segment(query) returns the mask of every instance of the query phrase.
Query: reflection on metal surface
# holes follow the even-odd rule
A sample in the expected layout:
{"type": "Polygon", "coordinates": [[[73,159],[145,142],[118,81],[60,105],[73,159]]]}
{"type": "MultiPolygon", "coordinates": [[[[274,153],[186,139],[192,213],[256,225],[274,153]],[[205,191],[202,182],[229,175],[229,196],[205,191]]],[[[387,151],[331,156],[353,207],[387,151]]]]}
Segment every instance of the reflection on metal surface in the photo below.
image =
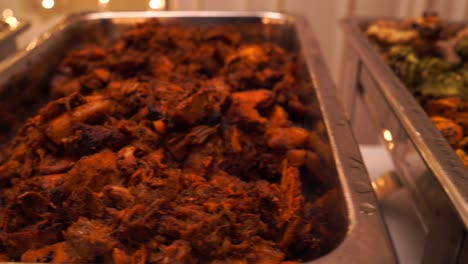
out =
{"type": "Polygon", "coordinates": [[[374,189],[374,191],[379,201],[380,200],[381,200],[386,196],[392,193],[397,189],[401,187],[402,185],[395,172],[388,172],[380,176],[372,182],[372,185],[374,189]]]}
{"type": "Polygon", "coordinates": [[[283,19],[280,18],[282,17],[277,17],[277,18],[273,16],[275,14],[273,13],[272,12],[272,16],[267,17],[263,17],[261,20],[262,24],[283,24],[288,22],[283,19]]]}
{"type": "Polygon", "coordinates": [[[385,129],[383,132],[383,136],[384,138],[387,142],[391,142],[393,139],[391,132],[389,130],[385,129]]]}
{"type": "Polygon", "coordinates": [[[426,236],[422,263],[450,263],[453,258],[460,254],[459,244],[468,226],[468,189],[466,183],[468,179],[468,172],[445,139],[441,136],[417,101],[379,55],[362,33],[362,27],[377,18],[347,18],[342,24],[358,59],[354,67],[358,69],[357,74],[356,90],[363,91],[361,96],[374,123],[383,132],[381,136],[385,139],[388,149],[390,144],[387,140],[391,136],[394,149],[390,152],[403,185],[411,192],[420,222],[426,236]],[[388,129],[394,133],[384,133],[388,129]],[[387,120],[398,120],[391,123],[387,120]]]}
{"type": "Polygon", "coordinates": [[[109,0],[99,0],[99,3],[102,4],[107,4],[111,1],[109,0]]]}
{"type": "Polygon", "coordinates": [[[53,0],[42,0],[42,4],[41,2],[43,8],[48,9],[50,9],[54,7],[55,3],[55,1],[53,0]]]}
{"type": "Polygon", "coordinates": [[[17,44],[17,36],[22,32],[28,28],[30,24],[26,21],[18,19],[14,16],[14,12],[10,9],[5,9],[1,11],[0,24],[0,62],[9,56],[10,56],[16,53],[18,47],[17,44]]]}
{"type": "Polygon", "coordinates": [[[395,143],[394,145],[392,133],[388,129],[384,129],[383,133],[383,137],[386,142],[387,146],[387,147],[390,151],[394,149],[395,147],[395,143]]]}
{"type": "Polygon", "coordinates": [[[376,207],[374,205],[367,203],[362,203],[359,208],[359,211],[364,214],[371,215],[373,215],[376,211],[376,207]]]}
{"type": "Polygon", "coordinates": [[[160,10],[158,9],[163,9],[165,8],[165,4],[166,4],[164,0],[150,0],[149,2],[149,6],[151,9],[160,10]]]}
{"type": "Polygon", "coordinates": [[[9,26],[12,28],[16,28],[19,24],[19,21],[15,18],[17,17],[12,16],[6,19],[5,20],[6,23],[10,25],[9,26]]]}
{"type": "Polygon", "coordinates": [[[27,50],[25,51],[29,51],[33,49],[37,45],[38,41],[39,40],[35,39],[33,40],[27,45],[25,49],[27,50]]]}

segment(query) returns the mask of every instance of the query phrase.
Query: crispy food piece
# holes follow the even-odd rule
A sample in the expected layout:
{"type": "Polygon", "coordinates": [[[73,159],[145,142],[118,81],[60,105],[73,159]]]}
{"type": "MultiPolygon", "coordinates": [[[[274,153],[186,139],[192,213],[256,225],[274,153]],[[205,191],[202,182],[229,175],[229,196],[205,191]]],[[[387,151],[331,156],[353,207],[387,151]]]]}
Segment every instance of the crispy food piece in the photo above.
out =
{"type": "Polygon", "coordinates": [[[172,117],[175,122],[190,126],[195,125],[208,118],[215,118],[220,115],[222,106],[223,106],[229,95],[229,88],[219,80],[213,80],[212,82],[205,84],[206,86],[188,98],[182,101],[176,108],[172,117]]]}
{"type": "Polygon", "coordinates": [[[334,169],[330,146],[326,140],[326,130],[320,119],[320,108],[313,91],[313,85],[305,76],[304,64],[293,54],[272,43],[241,35],[237,26],[210,27],[163,25],[154,19],[129,28],[113,43],[83,45],[69,52],[59,64],[49,86],[52,100],[24,124],[0,152],[0,260],[33,262],[92,263],[296,263],[310,256],[318,257],[330,251],[345,236],[347,219],[340,219],[340,225],[331,226],[337,213],[323,218],[330,204],[343,202],[340,198],[328,199],[325,207],[322,201],[327,193],[338,188],[326,171],[334,169]],[[303,188],[310,192],[306,199],[303,188]]]}
{"type": "Polygon", "coordinates": [[[461,127],[451,120],[443,117],[437,116],[432,116],[431,120],[437,128],[448,141],[452,146],[456,146],[457,143],[462,139],[464,134],[463,129],[462,127],[461,127]]]}
{"type": "Polygon", "coordinates": [[[113,185],[108,185],[103,188],[103,192],[104,196],[108,199],[109,207],[115,208],[120,210],[121,209],[129,207],[133,205],[135,201],[135,199],[128,189],[126,188],[113,185]]]}
{"type": "Polygon", "coordinates": [[[457,149],[456,152],[460,159],[461,159],[465,166],[468,166],[468,155],[465,151],[461,149],[457,149]]]}
{"type": "Polygon", "coordinates": [[[387,44],[393,44],[408,43],[412,41],[417,38],[417,32],[412,29],[404,29],[406,30],[399,29],[395,23],[384,21],[380,21],[377,23],[373,23],[367,28],[365,32],[368,37],[387,44]]]}
{"type": "Polygon", "coordinates": [[[267,141],[268,146],[273,149],[292,149],[302,147],[308,137],[308,133],[305,129],[298,127],[281,128],[275,127],[277,128],[269,128],[265,134],[267,141]]]}
{"type": "Polygon", "coordinates": [[[80,84],[79,80],[71,78],[64,76],[59,75],[53,78],[51,85],[51,92],[52,98],[58,98],[68,96],[79,91],[80,89],[80,84]]]}
{"type": "Polygon", "coordinates": [[[58,144],[62,144],[66,142],[67,137],[71,135],[74,129],[75,125],[81,122],[84,122],[92,118],[93,118],[110,113],[111,101],[106,99],[93,98],[89,98],[88,103],[80,106],[75,109],[72,113],[65,113],[51,121],[47,130],[47,135],[54,143],[58,144]]]}
{"type": "Polygon", "coordinates": [[[415,28],[421,38],[428,41],[432,40],[436,40],[441,37],[442,29],[442,20],[436,13],[430,12],[425,12],[422,16],[418,17],[411,22],[411,27],[415,28]]]}
{"type": "Polygon", "coordinates": [[[7,180],[11,178],[16,176],[18,173],[18,169],[19,169],[21,165],[16,161],[12,160],[0,165],[0,180],[7,180]]]}
{"type": "Polygon", "coordinates": [[[458,28],[448,24],[435,14],[425,14],[423,16],[412,19],[405,19],[401,21],[376,21],[368,26],[366,33],[371,40],[376,43],[381,53],[395,73],[419,101],[433,121],[435,125],[461,157],[463,156],[462,150],[458,147],[468,128],[468,68],[466,64],[468,57],[468,27],[458,28]]]}
{"type": "Polygon", "coordinates": [[[454,118],[457,114],[459,109],[463,102],[462,98],[456,97],[447,97],[449,98],[444,98],[430,101],[425,107],[425,109],[429,116],[433,116],[437,115],[449,118],[454,118]]]}
{"type": "Polygon", "coordinates": [[[232,102],[228,114],[232,118],[234,122],[244,126],[259,125],[263,125],[267,123],[267,118],[262,116],[257,109],[269,107],[273,102],[274,98],[274,94],[268,90],[259,89],[257,90],[238,92],[232,94],[232,102]]]}
{"type": "Polygon", "coordinates": [[[284,126],[288,124],[289,118],[288,114],[284,109],[284,108],[278,105],[275,105],[273,109],[273,111],[269,119],[269,121],[272,125],[277,126],[284,126]]]}
{"type": "Polygon", "coordinates": [[[238,49],[237,52],[228,57],[226,63],[228,64],[235,60],[245,60],[250,63],[257,64],[266,63],[268,60],[267,54],[265,52],[260,46],[254,45],[248,45],[250,46],[245,46],[238,49]]]}
{"type": "Polygon", "coordinates": [[[89,261],[93,262],[95,257],[110,253],[117,243],[110,235],[112,228],[99,222],[80,217],[75,223],[68,228],[64,235],[67,240],[67,244],[86,262],[89,261]]]}
{"type": "Polygon", "coordinates": [[[279,242],[279,247],[286,250],[291,242],[293,241],[300,227],[301,221],[300,215],[302,214],[304,199],[302,193],[299,169],[291,167],[283,169],[283,174],[281,180],[280,188],[283,194],[282,206],[284,207],[278,223],[278,227],[284,227],[284,231],[283,236],[279,242]]]}
{"type": "Polygon", "coordinates": [[[367,28],[365,34],[370,38],[383,46],[386,46],[402,44],[409,44],[415,47],[418,51],[425,52],[433,52],[435,43],[439,39],[444,35],[442,33],[443,25],[442,21],[436,14],[426,13],[421,16],[414,19],[407,19],[401,23],[394,21],[390,21],[380,20],[370,24],[367,28]]]}
{"type": "Polygon", "coordinates": [[[42,159],[40,164],[38,164],[37,169],[37,173],[43,175],[55,174],[60,173],[66,171],[71,168],[74,164],[74,161],[71,159],[62,158],[47,156],[42,159]]]}
{"type": "Polygon", "coordinates": [[[117,168],[117,158],[116,154],[109,150],[104,150],[102,152],[84,157],[78,161],[68,173],[63,184],[64,189],[72,190],[76,186],[88,187],[92,190],[100,191],[105,185],[114,184],[118,184],[121,182],[117,168]]]}
{"type": "Polygon", "coordinates": [[[455,122],[461,126],[463,126],[462,127],[466,134],[468,130],[468,111],[464,111],[466,112],[461,112],[457,113],[454,119],[455,122]]]}
{"type": "Polygon", "coordinates": [[[177,240],[172,243],[172,244],[168,246],[163,248],[162,251],[165,255],[162,261],[162,263],[195,263],[195,260],[191,257],[190,253],[191,249],[190,245],[185,241],[181,240],[177,240]]]}
{"type": "Polygon", "coordinates": [[[49,190],[53,189],[62,185],[66,176],[66,174],[51,174],[49,175],[41,176],[41,177],[38,181],[39,185],[44,189],[49,190]]]}
{"type": "Polygon", "coordinates": [[[252,257],[253,258],[248,258],[249,262],[256,263],[260,263],[264,264],[271,263],[283,263],[284,255],[285,254],[278,249],[273,246],[273,243],[268,243],[264,241],[258,241],[260,242],[253,245],[253,249],[255,253],[252,257]]]}
{"type": "Polygon", "coordinates": [[[66,242],[62,242],[51,245],[38,249],[31,249],[27,251],[22,255],[21,260],[23,262],[40,262],[63,263],[71,263],[83,261],[83,259],[71,248],[70,248],[66,242]]]}

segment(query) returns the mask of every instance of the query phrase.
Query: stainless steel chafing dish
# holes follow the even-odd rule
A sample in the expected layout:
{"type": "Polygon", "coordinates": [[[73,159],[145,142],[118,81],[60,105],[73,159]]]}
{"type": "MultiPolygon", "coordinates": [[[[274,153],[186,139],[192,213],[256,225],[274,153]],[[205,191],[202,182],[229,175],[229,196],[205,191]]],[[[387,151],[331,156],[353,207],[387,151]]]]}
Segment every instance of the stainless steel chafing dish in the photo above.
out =
{"type": "Polygon", "coordinates": [[[347,115],[352,116],[355,109],[356,102],[361,102],[391,154],[402,183],[409,189],[412,194],[422,226],[426,233],[426,242],[423,258],[423,263],[466,263],[467,258],[468,196],[468,169],[464,166],[448,143],[435,127],[420,105],[403,84],[387,65],[364,35],[362,30],[371,22],[387,18],[346,18],[340,22],[351,45],[346,52],[346,62],[348,66],[345,70],[343,80],[346,80],[342,87],[347,115]]]}
{"type": "Polygon", "coordinates": [[[318,43],[304,18],[279,13],[259,12],[114,12],[112,13],[88,13],[72,15],[16,55],[0,65],[0,92],[16,92],[12,90],[24,88],[20,85],[26,79],[31,83],[39,84],[45,82],[50,71],[61,57],[74,45],[87,41],[97,41],[117,37],[126,26],[156,17],[164,24],[212,25],[229,24],[247,25],[251,24],[261,26],[262,38],[272,41],[293,52],[301,54],[307,66],[307,73],[313,83],[328,134],[336,165],[336,174],[342,194],[341,204],[336,204],[336,219],[344,219],[343,229],[336,232],[344,232],[344,239],[328,254],[311,262],[319,263],[395,263],[396,259],[384,224],[362,159],[347,120],[336,96],[335,87],[325,66],[318,43]]]}

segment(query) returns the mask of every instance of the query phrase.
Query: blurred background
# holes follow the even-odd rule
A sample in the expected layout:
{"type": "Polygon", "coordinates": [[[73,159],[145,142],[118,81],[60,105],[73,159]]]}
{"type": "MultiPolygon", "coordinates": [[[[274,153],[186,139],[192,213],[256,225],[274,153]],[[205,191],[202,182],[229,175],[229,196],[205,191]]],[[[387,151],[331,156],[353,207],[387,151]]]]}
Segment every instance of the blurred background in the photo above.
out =
{"type": "MultiPolygon", "coordinates": [[[[440,16],[454,20],[460,20],[468,17],[468,0],[326,0],[238,0],[232,1],[210,0],[62,0],[0,0],[0,6],[1,18],[12,27],[18,26],[21,21],[27,21],[31,23],[31,27],[17,38],[19,48],[25,47],[29,42],[49,29],[68,14],[75,12],[87,11],[152,10],[188,10],[197,11],[201,10],[234,11],[277,11],[304,15],[309,21],[320,43],[325,58],[342,100],[346,102],[345,92],[341,89],[347,81],[342,75],[346,67],[354,67],[347,60],[346,56],[348,45],[338,24],[339,19],[348,16],[379,16],[413,17],[421,15],[425,10],[436,11],[440,16]]],[[[383,200],[381,205],[385,219],[401,263],[419,263],[422,253],[424,235],[418,223],[411,200],[407,191],[403,189],[383,200]]],[[[367,168],[372,179],[395,170],[386,148],[377,140],[377,134],[373,129],[366,114],[361,106],[355,105],[353,125],[367,168]]]]}

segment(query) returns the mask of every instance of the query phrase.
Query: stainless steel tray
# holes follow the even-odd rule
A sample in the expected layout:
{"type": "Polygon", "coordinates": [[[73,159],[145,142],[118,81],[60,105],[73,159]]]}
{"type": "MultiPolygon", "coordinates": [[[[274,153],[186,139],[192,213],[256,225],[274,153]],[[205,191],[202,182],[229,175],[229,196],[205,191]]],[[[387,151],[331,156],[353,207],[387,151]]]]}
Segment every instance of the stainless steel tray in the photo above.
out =
{"type": "Polygon", "coordinates": [[[15,20],[16,24],[11,25],[1,20],[0,21],[0,60],[1,60],[12,54],[17,51],[17,47],[16,38],[20,33],[24,31],[30,26],[29,22],[21,20],[15,20]]]}
{"type": "Polygon", "coordinates": [[[372,45],[364,35],[362,30],[365,25],[378,19],[396,19],[394,18],[346,18],[341,21],[341,25],[345,32],[347,39],[351,44],[347,51],[346,62],[351,66],[346,69],[343,77],[347,80],[343,92],[347,95],[345,104],[347,113],[351,116],[356,102],[361,101],[392,156],[399,176],[404,184],[412,193],[423,227],[428,235],[424,255],[424,261],[435,263],[455,261],[464,239],[468,225],[468,171],[445,139],[434,126],[422,108],[404,85],[386,64],[372,45]]]}
{"type": "Polygon", "coordinates": [[[27,78],[29,83],[43,83],[56,62],[74,45],[87,41],[98,41],[118,37],[126,26],[151,18],[157,17],[164,24],[176,23],[183,25],[218,25],[223,24],[256,25],[263,29],[259,37],[275,42],[288,50],[299,53],[304,59],[307,69],[307,76],[313,82],[332,150],[336,169],[332,167],[341,191],[341,204],[337,204],[333,221],[344,219],[342,229],[344,238],[330,253],[315,260],[311,263],[395,263],[396,259],[384,224],[362,159],[347,120],[336,96],[335,87],[326,68],[318,43],[304,18],[279,13],[259,12],[113,12],[111,13],[88,13],[72,15],[36,41],[30,44],[26,50],[20,52],[0,65],[0,92],[15,92],[11,89],[23,88],[16,85],[23,79],[27,78]]]}

